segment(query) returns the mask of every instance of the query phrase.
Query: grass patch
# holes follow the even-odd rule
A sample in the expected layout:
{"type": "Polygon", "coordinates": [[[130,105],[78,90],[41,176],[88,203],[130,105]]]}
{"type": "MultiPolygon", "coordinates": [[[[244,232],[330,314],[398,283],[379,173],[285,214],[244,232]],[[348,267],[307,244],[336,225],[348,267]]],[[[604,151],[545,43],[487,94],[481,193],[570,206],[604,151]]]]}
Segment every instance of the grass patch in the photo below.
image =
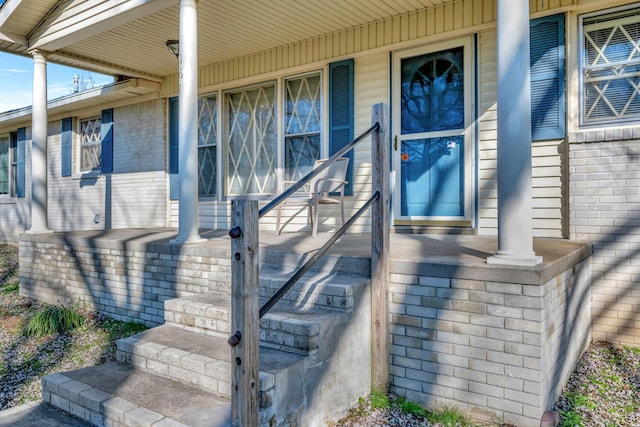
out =
{"type": "Polygon", "coordinates": [[[420,423],[427,421],[427,422],[446,427],[469,427],[472,425],[460,411],[452,407],[446,407],[440,410],[434,411],[428,411],[415,402],[410,401],[403,397],[392,394],[373,392],[366,398],[360,398],[358,405],[350,410],[348,415],[333,425],[338,426],[351,426],[353,422],[360,422],[368,416],[379,410],[402,415],[410,425],[414,425],[413,422],[420,423]]]}
{"type": "Polygon", "coordinates": [[[73,330],[83,325],[86,319],[77,311],[73,309],[65,307],[52,305],[48,305],[40,309],[36,313],[25,325],[22,331],[23,335],[29,337],[40,337],[57,333],[61,333],[73,330]]]}
{"type": "Polygon", "coordinates": [[[3,283],[0,287],[0,294],[4,295],[17,293],[19,290],[19,282],[15,281],[13,282],[7,283],[3,283]]]}
{"type": "Polygon", "coordinates": [[[119,321],[109,318],[105,318],[105,319],[100,326],[104,331],[108,333],[109,338],[113,340],[134,335],[147,329],[145,325],[135,322],[127,322],[119,321]]]}
{"type": "Polygon", "coordinates": [[[559,411],[561,421],[559,427],[584,427],[584,425],[581,416],[573,410],[566,411],[559,411]]]}
{"type": "Polygon", "coordinates": [[[463,427],[471,425],[462,413],[455,408],[446,407],[441,410],[429,413],[426,418],[431,422],[441,424],[448,427],[456,427],[458,426],[463,427]]]}

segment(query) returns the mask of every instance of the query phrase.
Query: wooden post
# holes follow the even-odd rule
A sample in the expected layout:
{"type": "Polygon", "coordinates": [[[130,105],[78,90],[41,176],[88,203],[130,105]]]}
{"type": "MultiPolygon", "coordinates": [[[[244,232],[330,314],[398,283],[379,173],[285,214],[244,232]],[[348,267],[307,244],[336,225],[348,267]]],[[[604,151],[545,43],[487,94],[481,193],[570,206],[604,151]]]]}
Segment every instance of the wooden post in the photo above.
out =
{"type": "Polygon", "coordinates": [[[259,317],[258,273],[259,263],[258,200],[232,199],[232,223],[234,228],[230,232],[231,239],[232,330],[234,335],[229,342],[233,346],[232,355],[231,425],[235,427],[258,427],[259,415],[258,393],[259,389],[259,317]]]}
{"type": "Polygon", "coordinates": [[[389,114],[387,105],[382,103],[372,106],[372,124],[379,123],[381,127],[377,133],[372,134],[372,192],[380,191],[380,196],[378,200],[372,207],[372,233],[371,284],[372,288],[371,307],[372,328],[371,333],[372,390],[385,392],[389,380],[388,307],[389,255],[390,233],[389,215],[390,209],[390,175],[388,131],[389,127],[389,114]]]}

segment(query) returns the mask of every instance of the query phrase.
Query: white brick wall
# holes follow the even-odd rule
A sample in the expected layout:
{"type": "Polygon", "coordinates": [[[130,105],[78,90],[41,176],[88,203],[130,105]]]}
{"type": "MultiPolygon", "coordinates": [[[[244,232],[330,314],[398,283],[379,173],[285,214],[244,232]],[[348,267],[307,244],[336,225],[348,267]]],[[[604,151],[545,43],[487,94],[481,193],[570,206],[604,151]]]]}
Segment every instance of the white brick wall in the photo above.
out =
{"type": "Polygon", "coordinates": [[[213,290],[224,290],[230,292],[230,262],[228,257],[223,259],[198,248],[182,248],[182,253],[177,253],[171,244],[156,244],[151,248],[129,241],[124,249],[121,242],[107,242],[76,240],[72,241],[58,240],[49,236],[42,239],[35,235],[26,235],[20,241],[20,293],[47,303],[77,304],[105,313],[118,320],[143,322],[150,327],[164,323],[164,301],[173,298],[193,295],[213,290]]]}
{"type": "Polygon", "coordinates": [[[114,134],[113,173],[81,180],[78,168],[77,149],[78,139],[74,137],[73,176],[61,177],[61,120],[49,124],[48,152],[49,222],[50,228],[57,231],[103,229],[107,227],[116,228],[152,227],[167,225],[167,185],[165,132],[165,100],[159,99],[138,104],[116,108],[114,112],[114,134]]]}
{"type": "Polygon", "coordinates": [[[391,384],[394,391],[428,407],[443,405],[459,407],[474,415],[494,421],[498,419],[522,427],[539,426],[542,415],[552,405],[589,340],[590,310],[590,263],[588,259],[548,282],[538,285],[526,285],[493,281],[442,278],[403,273],[401,268],[392,266],[390,281],[391,351],[391,384]]]}
{"type": "MultiPolygon", "coordinates": [[[[570,239],[591,241],[593,245],[593,286],[592,291],[593,339],[627,345],[640,345],[640,260],[640,162],[640,139],[614,140],[614,129],[578,133],[571,136],[570,155],[571,180],[570,185],[570,239]],[[599,142],[582,143],[585,139],[599,142]]],[[[636,137],[640,134],[637,128],[617,132],[636,137]]]]}

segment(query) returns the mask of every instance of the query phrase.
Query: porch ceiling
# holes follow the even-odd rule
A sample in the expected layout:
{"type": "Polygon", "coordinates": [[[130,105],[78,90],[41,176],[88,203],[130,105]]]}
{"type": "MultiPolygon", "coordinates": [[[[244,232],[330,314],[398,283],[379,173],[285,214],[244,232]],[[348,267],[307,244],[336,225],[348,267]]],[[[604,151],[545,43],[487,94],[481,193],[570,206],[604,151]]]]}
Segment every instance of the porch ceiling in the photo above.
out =
{"type": "MultiPolygon", "coordinates": [[[[0,50],[23,54],[30,48],[36,47],[51,52],[50,61],[105,73],[154,78],[160,78],[177,72],[178,62],[166,49],[165,40],[179,38],[179,0],[122,0],[112,1],[125,13],[117,14],[114,6],[102,13],[94,12],[94,19],[78,19],[69,26],[69,16],[78,8],[84,8],[85,13],[104,6],[105,2],[96,0],[72,1],[40,0],[7,0],[0,10],[0,50]]],[[[404,14],[413,11],[432,7],[457,0],[354,0],[346,1],[324,0],[305,1],[295,0],[210,0],[198,2],[198,49],[200,65],[211,64],[257,52],[404,14]]]]}

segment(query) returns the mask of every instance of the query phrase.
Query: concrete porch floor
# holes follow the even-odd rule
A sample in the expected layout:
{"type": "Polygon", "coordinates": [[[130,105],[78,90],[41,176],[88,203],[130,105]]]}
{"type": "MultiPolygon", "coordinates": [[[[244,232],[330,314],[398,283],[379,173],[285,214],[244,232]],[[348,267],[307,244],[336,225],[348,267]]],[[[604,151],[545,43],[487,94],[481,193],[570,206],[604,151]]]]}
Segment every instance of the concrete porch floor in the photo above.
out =
{"type": "MultiPolygon", "coordinates": [[[[490,280],[526,284],[542,284],[591,255],[590,243],[550,238],[534,238],[534,252],[543,258],[543,263],[533,267],[490,265],[485,261],[498,250],[497,236],[402,234],[392,233],[390,237],[390,272],[427,274],[431,276],[480,280],[490,280]]],[[[22,235],[28,241],[77,243],[92,241],[91,246],[106,248],[138,250],[152,251],[154,245],[180,247],[169,242],[177,236],[177,230],[172,228],[140,228],[65,232],[37,235],[22,235]]],[[[319,233],[315,239],[307,232],[284,233],[276,237],[273,232],[260,230],[261,251],[268,253],[272,251],[311,255],[330,237],[330,233],[319,233]]],[[[370,233],[357,234],[343,235],[326,254],[337,257],[369,259],[371,251],[370,233]]],[[[199,235],[207,241],[187,246],[192,251],[212,251],[219,253],[230,251],[230,238],[226,230],[201,230],[199,235]]]]}

